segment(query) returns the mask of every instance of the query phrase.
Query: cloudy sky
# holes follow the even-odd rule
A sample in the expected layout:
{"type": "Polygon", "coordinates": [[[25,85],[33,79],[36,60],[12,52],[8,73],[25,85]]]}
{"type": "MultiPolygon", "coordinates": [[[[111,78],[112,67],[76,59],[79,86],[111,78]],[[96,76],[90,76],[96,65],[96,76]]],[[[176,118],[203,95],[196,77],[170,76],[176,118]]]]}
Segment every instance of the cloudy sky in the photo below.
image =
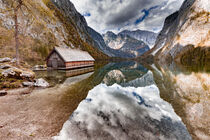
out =
{"type": "Polygon", "coordinates": [[[163,26],[164,20],[167,16],[178,10],[183,2],[183,0],[69,0],[73,2],[77,10],[83,15],[84,15],[89,25],[97,31],[101,33],[105,33],[105,32],[110,30],[116,33],[125,29],[132,30],[140,29],[144,30],[148,30],[156,32],[159,32],[163,26]]]}

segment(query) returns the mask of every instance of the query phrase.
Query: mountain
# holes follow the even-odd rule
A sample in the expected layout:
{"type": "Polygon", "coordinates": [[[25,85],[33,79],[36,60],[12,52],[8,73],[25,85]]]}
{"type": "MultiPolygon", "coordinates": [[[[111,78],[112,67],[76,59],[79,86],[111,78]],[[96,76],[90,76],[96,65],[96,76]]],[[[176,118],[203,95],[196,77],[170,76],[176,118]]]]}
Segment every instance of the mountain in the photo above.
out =
{"type": "Polygon", "coordinates": [[[140,41],[142,41],[149,45],[150,48],[152,48],[155,44],[156,39],[158,34],[150,31],[140,30],[133,31],[125,30],[121,32],[120,31],[119,35],[126,35],[131,37],[140,41]]]}
{"type": "Polygon", "coordinates": [[[90,27],[87,29],[89,34],[95,41],[95,46],[98,46],[96,47],[104,53],[111,57],[114,57],[115,55],[105,43],[102,36],[100,34],[90,27]]]}
{"type": "Polygon", "coordinates": [[[134,57],[134,56],[120,50],[115,50],[111,48],[106,45],[104,40],[101,34],[97,32],[93,29],[90,27],[88,27],[87,30],[88,33],[94,41],[94,46],[95,46],[102,52],[110,57],[114,57],[129,58],[134,57]]]}
{"type": "MultiPolygon", "coordinates": [[[[119,51],[119,50],[125,53],[127,53],[127,56],[130,55],[133,57],[138,57],[140,56],[149,50],[150,50],[149,46],[142,41],[140,41],[131,37],[126,35],[120,34],[117,35],[110,31],[107,32],[107,33],[103,35],[103,38],[107,46],[114,50],[119,51]]],[[[118,57],[122,57],[124,56],[120,56],[118,57]]]]}
{"type": "Polygon", "coordinates": [[[154,47],[149,53],[156,57],[154,58],[161,63],[165,63],[165,62],[169,63],[174,60],[179,63],[187,65],[193,64],[204,63],[209,62],[210,56],[210,24],[209,20],[210,16],[210,11],[209,0],[185,0],[179,11],[178,11],[171,15],[166,18],[164,26],[162,30],[158,36],[156,41],[156,45],[154,47]]]}
{"type": "MultiPolygon", "coordinates": [[[[77,30],[79,33],[81,37],[81,39],[89,44],[90,44],[96,49],[105,54],[106,54],[111,57],[115,57],[115,55],[111,53],[111,51],[105,44],[103,40],[103,39],[100,34],[90,27],[88,25],[84,17],[79,13],[77,11],[72,3],[68,0],[61,0],[59,1],[55,0],[51,0],[56,6],[59,10],[60,11],[62,11],[65,16],[66,14],[66,18],[70,20],[73,19],[77,26],[76,25],[77,30]]],[[[100,58],[103,59],[103,57],[100,58]]]]}
{"type": "MultiPolygon", "coordinates": [[[[89,35],[88,30],[89,27],[84,17],[77,11],[72,3],[68,0],[22,0],[21,8],[18,11],[17,17],[18,21],[19,32],[20,52],[21,60],[31,62],[39,63],[43,63],[45,58],[54,47],[65,47],[78,48],[82,50],[88,51],[95,59],[108,59],[108,56],[103,53],[99,48],[96,41],[89,35]]],[[[14,38],[15,30],[14,10],[16,2],[15,1],[9,0],[0,0],[0,57],[15,57],[15,36],[14,38]]]]}

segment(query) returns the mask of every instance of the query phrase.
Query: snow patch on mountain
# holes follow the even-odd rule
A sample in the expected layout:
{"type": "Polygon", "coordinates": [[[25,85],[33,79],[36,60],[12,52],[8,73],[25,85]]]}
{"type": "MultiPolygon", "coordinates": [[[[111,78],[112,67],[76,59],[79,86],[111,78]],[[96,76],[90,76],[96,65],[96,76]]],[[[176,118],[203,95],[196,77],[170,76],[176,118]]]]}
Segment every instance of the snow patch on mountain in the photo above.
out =
{"type": "Polygon", "coordinates": [[[148,46],[149,44],[150,49],[153,48],[153,47],[155,44],[156,39],[158,34],[150,31],[139,30],[133,31],[125,30],[121,32],[120,31],[119,35],[125,35],[131,37],[140,41],[142,41],[146,43],[148,46]]]}
{"type": "Polygon", "coordinates": [[[134,56],[132,57],[138,57],[145,53],[146,52],[150,50],[149,46],[142,41],[138,40],[127,35],[119,34],[117,35],[110,31],[103,35],[103,37],[105,42],[108,47],[115,50],[119,50],[123,52],[129,54],[134,56]]]}

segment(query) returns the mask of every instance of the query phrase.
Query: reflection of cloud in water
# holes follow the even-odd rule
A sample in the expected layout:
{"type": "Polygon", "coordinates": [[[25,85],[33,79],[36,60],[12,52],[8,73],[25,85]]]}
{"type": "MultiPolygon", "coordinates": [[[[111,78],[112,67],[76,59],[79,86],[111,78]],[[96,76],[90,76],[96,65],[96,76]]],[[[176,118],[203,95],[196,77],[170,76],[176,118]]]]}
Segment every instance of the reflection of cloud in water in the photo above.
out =
{"type": "Polygon", "coordinates": [[[158,88],[154,84],[146,87],[141,87],[137,88],[131,87],[124,88],[116,84],[110,87],[103,84],[100,84],[90,91],[86,99],[87,100],[82,101],[76,110],[72,115],[69,120],[65,123],[58,137],[54,138],[63,140],[68,139],[120,139],[124,140],[133,139],[178,139],[182,140],[191,139],[191,138],[185,126],[180,119],[176,114],[170,104],[161,99],[160,97],[158,88]]]}

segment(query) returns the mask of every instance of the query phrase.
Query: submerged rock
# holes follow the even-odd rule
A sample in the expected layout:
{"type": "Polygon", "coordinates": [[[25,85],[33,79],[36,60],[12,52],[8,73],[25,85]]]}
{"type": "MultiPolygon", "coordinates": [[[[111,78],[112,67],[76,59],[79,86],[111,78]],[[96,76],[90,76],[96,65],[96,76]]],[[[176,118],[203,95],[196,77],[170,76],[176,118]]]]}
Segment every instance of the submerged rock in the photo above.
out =
{"type": "Polygon", "coordinates": [[[36,83],[35,81],[34,86],[39,87],[49,87],[49,83],[42,78],[38,79],[36,79],[36,83]]]}

